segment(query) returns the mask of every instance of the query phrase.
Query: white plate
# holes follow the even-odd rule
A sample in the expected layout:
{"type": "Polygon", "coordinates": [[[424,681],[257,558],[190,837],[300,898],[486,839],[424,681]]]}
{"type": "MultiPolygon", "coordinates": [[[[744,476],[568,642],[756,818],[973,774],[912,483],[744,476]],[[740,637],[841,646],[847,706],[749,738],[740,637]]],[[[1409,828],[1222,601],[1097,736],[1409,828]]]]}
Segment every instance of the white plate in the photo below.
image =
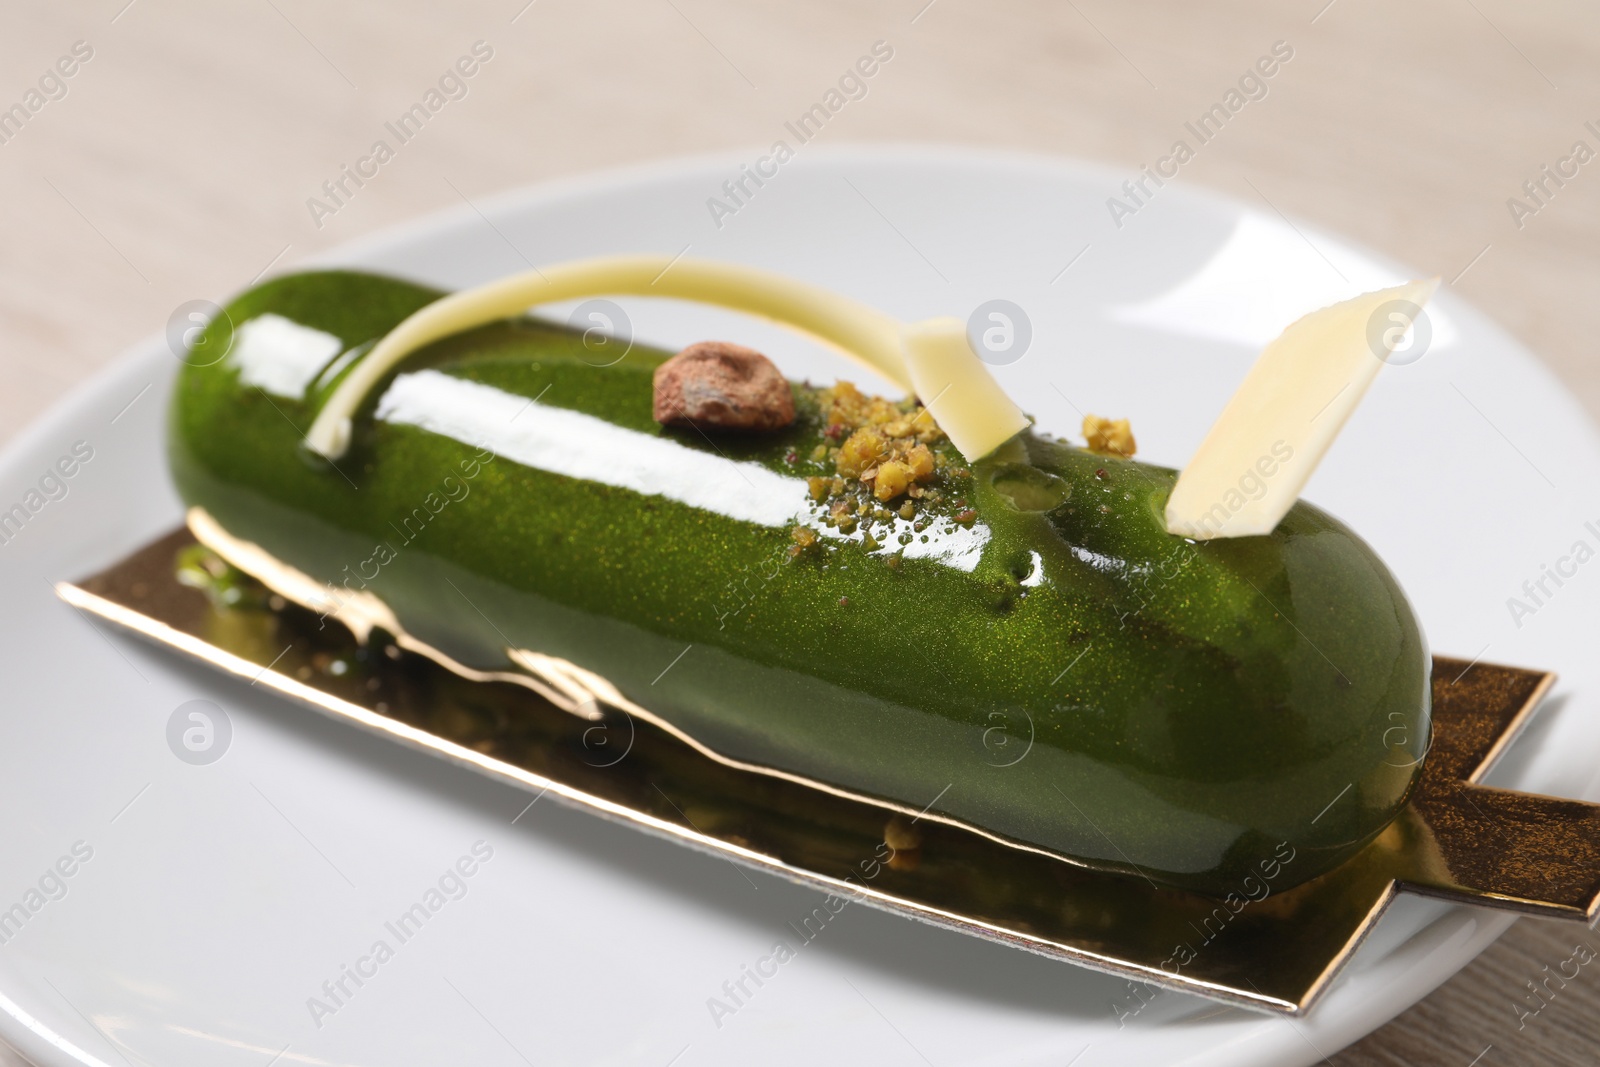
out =
{"type": "MultiPolygon", "coordinates": [[[[936,1064],[1311,1064],[1397,1014],[1463,966],[1509,924],[1506,916],[1403,900],[1310,1018],[1292,1023],[1164,993],[1119,1028],[1113,1005],[1130,1003],[1127,983],[852,905],[804,944],[793,930],[820,903],[817,894],[543,802],[357,732],[94,625],[54,598],[48,582],[102,566],[179,522],[160,443],[173,357],[153,338],[30,430],[0,458],[0,511],[10,507],[81,439],[95,454],[0,552],[6,711],[0,721],[0,809],[10,814],[0,869],[0,909],[12,907],[76,844],[93,852],[0,948],[0,1035],[41,1063],[282,1064],[473,1063],[715,1064],[927,1061],[936,1064]],[[214,700],[231,716],[231,748],[207,767],[180,762],[166,742],[169,716],[191,699],[214,700]],[[385,928],[479,840],[494,856],[403,945],[385,928]],[[782,938],[797,954],[718,1026],[707,1004],[782,938]],[[331,1014],[315,1021],[307,1001],[382,938],[395,952],[331,1014]]],[[[611,251],[682,252],[751,262],[842,290],[907,318],[968,312],[991,297],[1016,301],[1032,318],[1032,349],[998,374],[1047,429],[1075,433],[1075,409],[1132,418],[1146,459],[1182,464],[1268,335],[1313,306],[1413,274],[1271,213],[1170,185],[1117,230],[1106,205],[1124,175],[1063,162],[958,151],[805,149],[718,228],[706,206],[741,160],[693,160],[534,189],[464,208],[364,241],[326,258],[459,287],[535,263],[611,251]]],[[[1493,780],[1580,796],[1600,748],[1592,635],[1600,629],[1600,563],[1583,565],[1517,626],[1506,602],[1581,539],[1600,547],[1600,441],[1575,403],[1524,349],[1446,290],[1433,308],[1434,345],[1420,361],[1388,369],[1307,492],[1369,537],[1411,592],[1437,651],[1562,671],[1560,695],[1493,780]]],[[[766,347],[793,373],[831,378],[844,365],[771,327],[684,305],[629,301],[637,336],[668,346],[719,335],[766,347]]]]}

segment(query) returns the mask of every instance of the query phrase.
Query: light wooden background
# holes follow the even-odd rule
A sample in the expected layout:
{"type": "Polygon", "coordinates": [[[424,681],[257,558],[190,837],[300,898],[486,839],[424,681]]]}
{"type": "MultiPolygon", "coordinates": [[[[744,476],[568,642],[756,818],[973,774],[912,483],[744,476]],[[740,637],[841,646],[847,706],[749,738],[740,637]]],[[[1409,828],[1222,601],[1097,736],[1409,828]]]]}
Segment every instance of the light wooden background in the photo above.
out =
{"type": "MultiPolygon", "coordinates": [[[[8,0],[0,10],[0,106],[8,106],[80,39],[95,55],[0,153],[0,440],[14,433],[133,340],[159,330],[179,302],[234,291],[267,267],[442,206],[528,182],[676,154],[762,145],[877,37],[895,42],[894,64],[825,131],[828,141],[937,141],[1068,154],[1134,167],[1162,153],[1180,129],[1279,38],[1297,50],[1268,96],[1185,170],[1181,179],[1272,205],[1441,275],[1540,353],[1591,409],[1600,414],[1600,368],[1591,354],[1600,325],[1600,161],[1591,164],[1518,229],[1505,201],[1581,138],[1600,148],[1584,121],[1600,119],[1600,11],[1591,0],[1294,0],[994,2],[971,0],[534,0],[346,0],[338,5],[312,0],[8,0]],[[403,154],[319,232],[303,202],[478,38],[493,44],[497,57],[403,154]]],[[[1600,980],[1590,968],[1520,1033],[1514,1009],[1525,980],[1571,954],[1572,932],[1526,921],[1431,999],[1331,1062],[1354,1065],[1594,1064],[1600,1056],[1600,980]]]]}

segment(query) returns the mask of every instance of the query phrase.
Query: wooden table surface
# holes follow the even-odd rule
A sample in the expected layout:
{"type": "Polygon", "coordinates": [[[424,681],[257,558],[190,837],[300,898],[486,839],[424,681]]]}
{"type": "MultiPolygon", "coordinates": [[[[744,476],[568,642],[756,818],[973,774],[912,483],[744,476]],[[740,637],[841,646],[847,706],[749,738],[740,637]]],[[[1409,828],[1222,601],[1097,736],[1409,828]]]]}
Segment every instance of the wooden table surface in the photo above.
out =
{"type": "MultiPolygon", "coordinates": [[[[919,141],[1048,152],[1109,161],[1135,173],[1277,40],[1295,49],[1267,96],[1183,171],[1181,180],[1257,200],[1438,274],[1537,351],[1591,410],[1600,414],[1600,366],[1590,353],[1600,329],[1600,162],[1585,167],[1518,219],[1506,203],[1582,140],[1600,149],[1600,59],[1600,10],[1589,0],[1412,0],[1218,0],[1211,2],[816,0],[806,4],[723,0],[344,0],[131,0],[10,0],[0,11],[0,108],[21,100],[62,58],[91,50],[21,129],[0,146],[0,440],[9,437],[134,340],[159,330],[178,303],[236,290],[264,270],[395,222],[520,184],[663,156],[763,145],[877,38],[894,42],[894,66],[825,130],[830,142],[919,141]],[[314,226],[305,201],[480,38],[495,55],[450,108],[338,214],[314,226]]],[[[1600,1060],[1600,983],[1590,967],[1519,1031],[1524,982],[1569,956],[1579,929],[1523,921],[1483,957],[1420,1005],[1329,1062],[1355,1065],[1592,1064],[1600,1060]]]]}

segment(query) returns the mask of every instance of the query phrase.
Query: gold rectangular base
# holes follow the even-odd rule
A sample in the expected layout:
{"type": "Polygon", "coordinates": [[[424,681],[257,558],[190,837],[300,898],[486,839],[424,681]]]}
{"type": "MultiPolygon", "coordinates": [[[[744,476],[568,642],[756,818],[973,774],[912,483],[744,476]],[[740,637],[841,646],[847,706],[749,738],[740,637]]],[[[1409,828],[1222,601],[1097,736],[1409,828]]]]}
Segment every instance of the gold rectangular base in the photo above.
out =
{"type": "Polygon", "coordinates": [[[593,718],[566,712],[520,684],[468,680],[395,644],[362,646],[341,626],[319,628],[316,616],[277,598],[248,578],[235,582],[227,598],[179,582],[175,560],[197,544],[187,529],[175,531],[94,577],[56,587],[72,605],[352,724],[589,811],[721,856],[907,916],[1155,985],[1294,1015],[1309,1009],[1400,889],[1550,917],[1591,918],[1600,904],[1600,806],[1482,787],[1477,782],[1530,716],[1554,680],[1548,673],[1438,658],[1434,670],[1434,740],[1410,806],[1368,849],[1334,871],[1287,891],[1219,899],[1158,887],[1142,879],[1091,871],[948,825],[921,823],[917,848],[893,850],[884,842],[890,813],[877,805],[719,764],[661,729],[612,708],[593,718]]]}

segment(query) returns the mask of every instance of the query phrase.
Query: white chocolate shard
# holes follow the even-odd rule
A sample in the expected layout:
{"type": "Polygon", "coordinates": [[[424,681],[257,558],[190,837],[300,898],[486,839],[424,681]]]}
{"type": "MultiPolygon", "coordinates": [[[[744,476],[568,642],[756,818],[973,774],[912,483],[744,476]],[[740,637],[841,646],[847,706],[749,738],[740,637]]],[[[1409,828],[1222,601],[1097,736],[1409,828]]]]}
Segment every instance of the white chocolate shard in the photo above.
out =
{"type": "Polygon", "coordinates": [[[1377,375],[1439,284],[1437,277],[1376,291],[1315,311],[1296,321],[1266,347],[1178,479],[1165,509],[1166,527],[1171,534],[1200,540],[1270,534],[1298,499],[1304,487],[1377,375]]]}
{"type": "Polygon", "coordinates": [[[901,331],[904,359],[916,395],[932,414],[936,422],[964,457],[973,462],[984,457],[1031,424],[1028,418],[1009,397],[971,347],[964,321],[953,317],[941,317],[908,325],[901,331]]]}

